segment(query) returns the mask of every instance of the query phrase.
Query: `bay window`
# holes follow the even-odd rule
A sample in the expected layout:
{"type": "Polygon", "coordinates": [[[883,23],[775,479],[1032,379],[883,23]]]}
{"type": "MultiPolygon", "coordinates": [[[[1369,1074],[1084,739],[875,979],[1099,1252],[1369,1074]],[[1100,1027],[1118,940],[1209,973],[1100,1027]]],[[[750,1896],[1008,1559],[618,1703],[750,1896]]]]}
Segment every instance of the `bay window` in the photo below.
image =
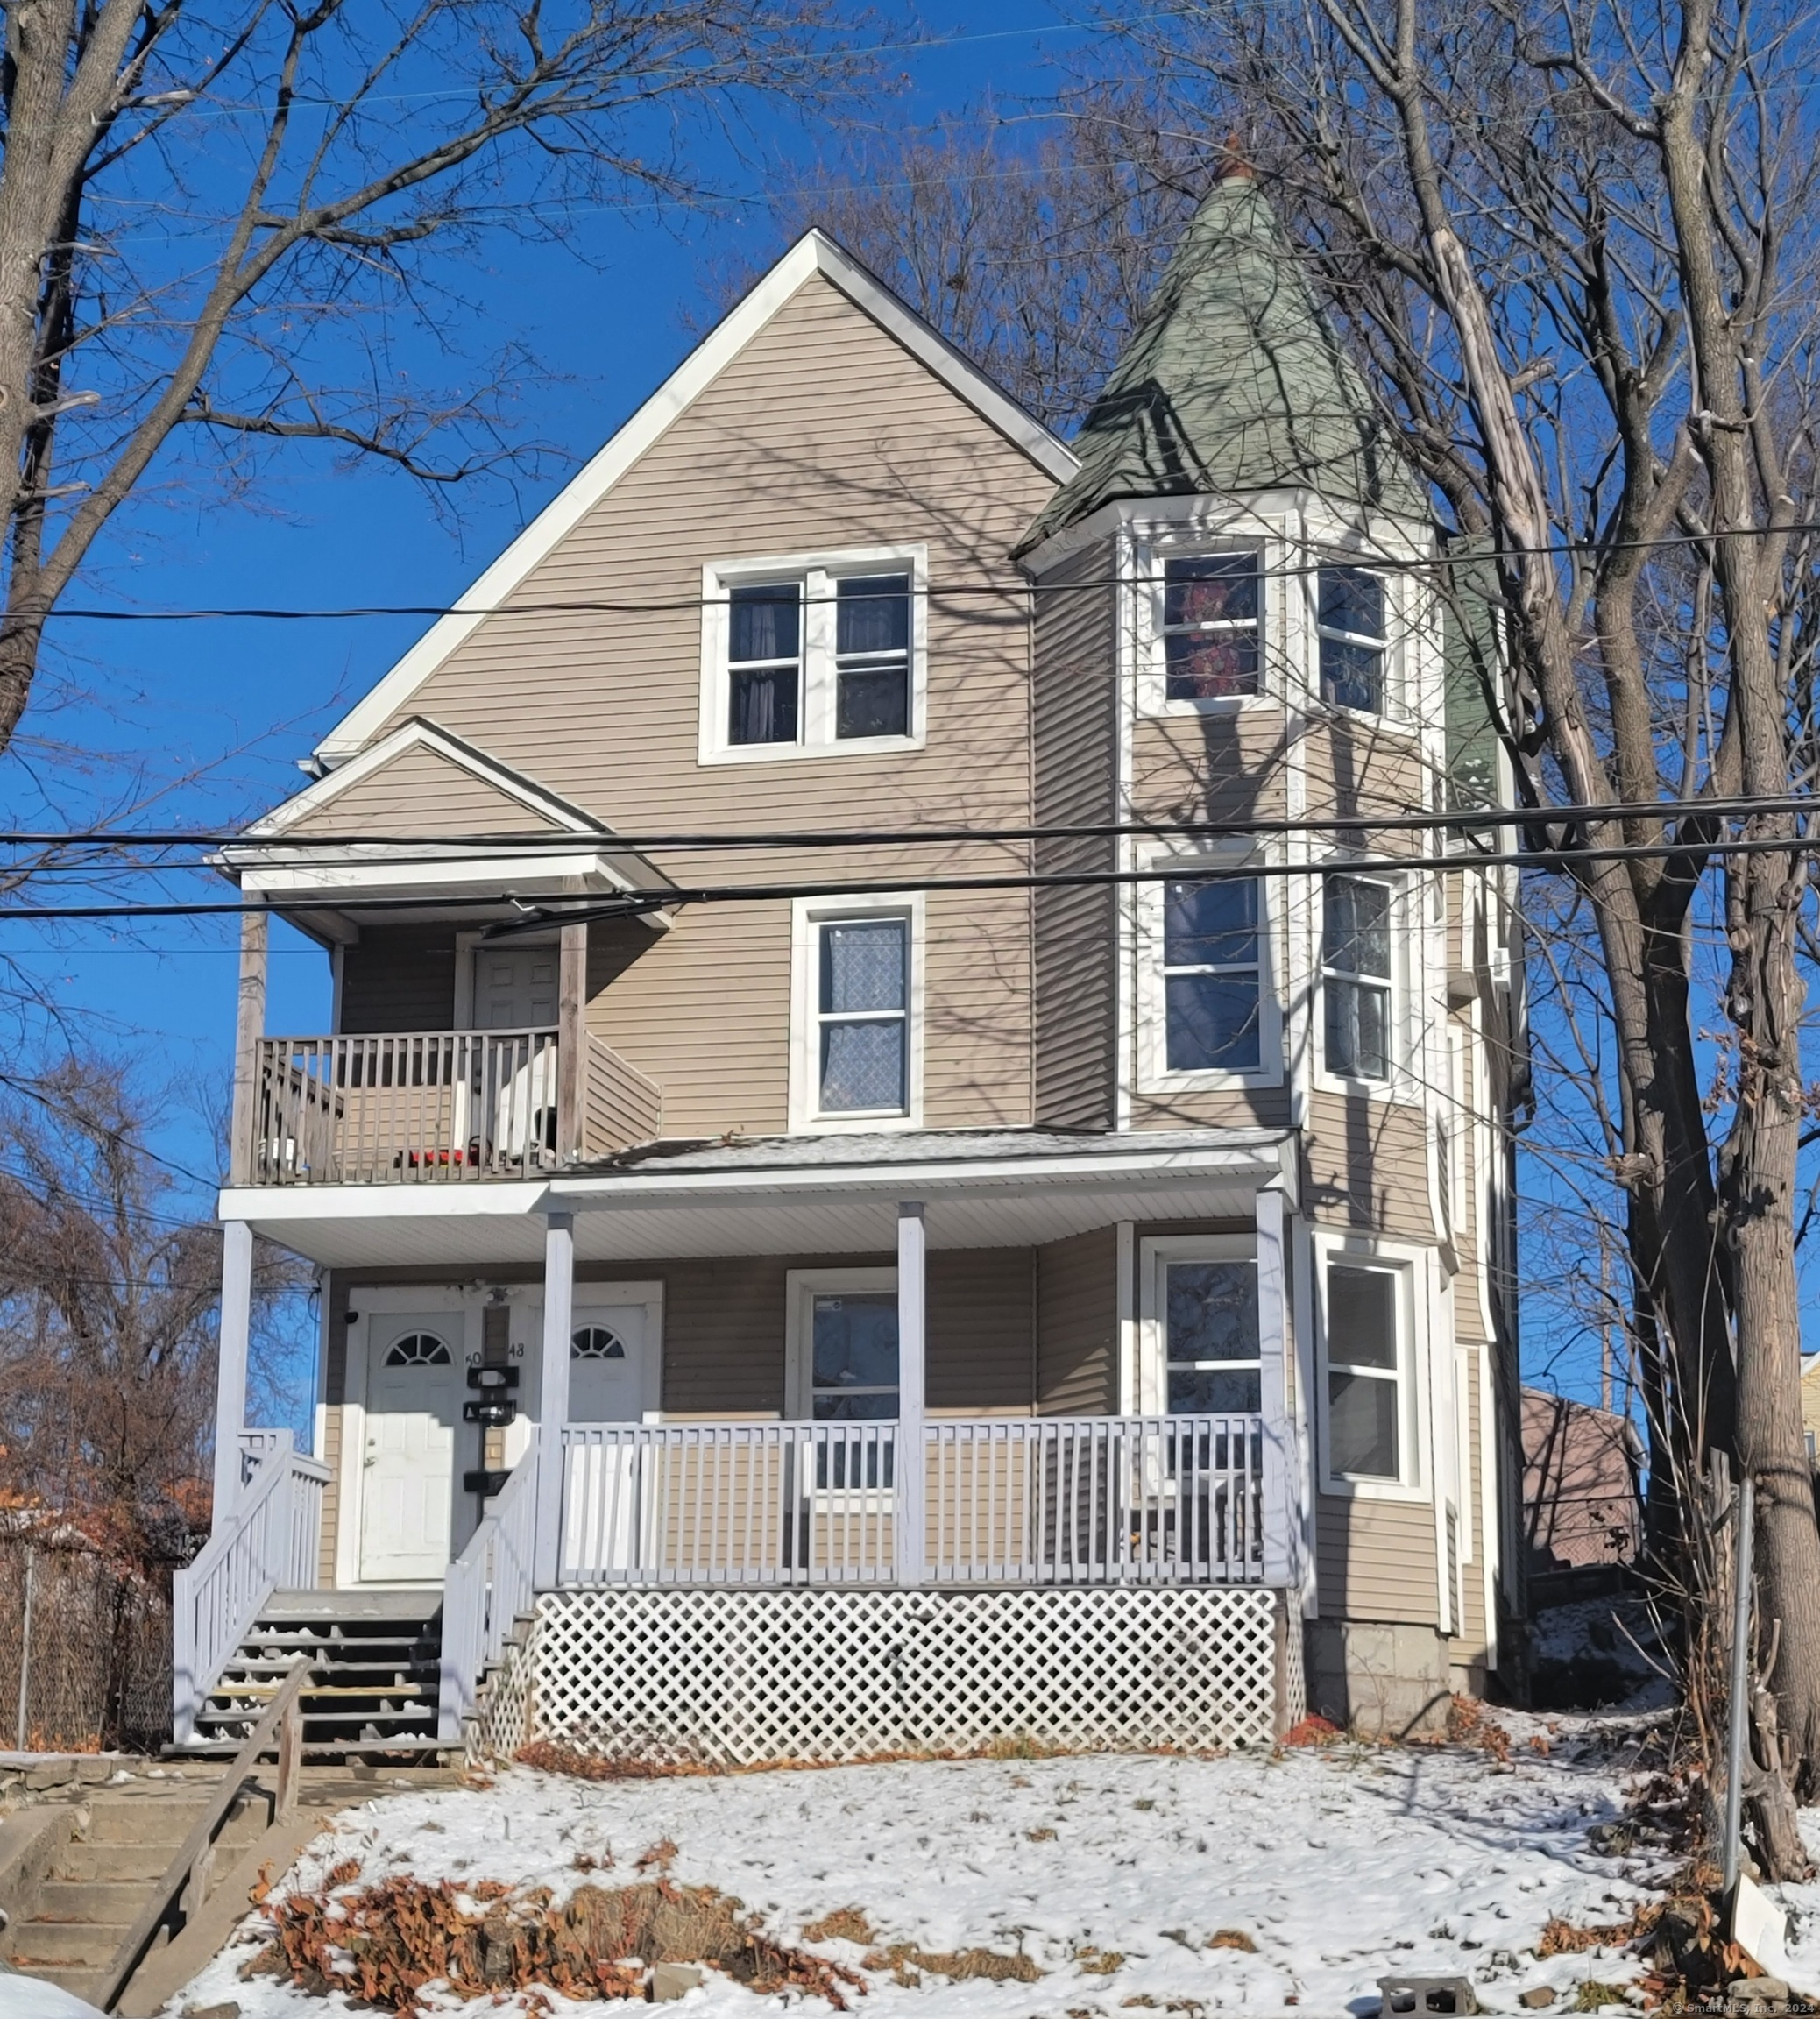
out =
{"type": "Polygon", "coordinates": [[[1321,959],[1326,1071],[1338,1078],[1387,1083],[1392,1073],[1395,1017],[1392,932],[1394,894],[1387,884],[1358,876],[1330,874],[1324,878],[1321,959]]]}
{"type": "Polygon", "coordinates": [[[1405,1413],[1399,1271],[1332,1258],[1325,1270],[1328,1471],[1336,1478],[1397,1481],[1403,1473],[1405,1413]]]}
{"type": "Polygon", "coordinates": [[[1170,701],[1194,702],[1256,695],[1260,691],[1261,560],[1256,550],[1167,556],[1162,565],[1161,629],[1165,669],[1165,698],[1170,701]]]}
{"type": "Polygon", "coordinates": [[[1208,881],[1171,881],[1163,885],[1163,982],[1164,1065],[1169,1072],[1256,1072],[1263,1062],[1262,1016],[1264,978],[1261,882],[1255,877],[1208,881]]]}
{"type": "Polygon", "coordinates": [[[1388,661],[1387,586],[1384,577],[1357,566],[1336,566],[1320,569],[1318,581],[1318,627],[1321,690],[1324,699],[1335,705],[1370,713],[1382,713],[1385,709],[1388,661]]]}

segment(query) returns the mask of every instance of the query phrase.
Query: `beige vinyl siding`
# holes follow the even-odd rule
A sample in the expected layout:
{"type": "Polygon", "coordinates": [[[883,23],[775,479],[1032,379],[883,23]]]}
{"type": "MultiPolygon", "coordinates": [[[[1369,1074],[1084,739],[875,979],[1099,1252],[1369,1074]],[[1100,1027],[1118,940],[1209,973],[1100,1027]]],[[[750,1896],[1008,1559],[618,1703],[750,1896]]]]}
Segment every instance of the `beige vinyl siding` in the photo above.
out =
{"type": "Polygon", "coordinates": [[[1118,1386],[1117,1229],[1108,1226],[1038,1248],[1038,1340],[1037,1408],[1041,1414],[1115,1414],[1119,1406],[1118,1386]]]}
{"type": "Polygon", "coordinates": [[[1130,1125],[1139,1130],[1165,1130],[1192,1128],[1284,1128],[1289,1126],[1292,1105],[1289,1089],[1285,1087],[1215,1091],[1185,1091],[1165,1095],[1133,1094],[1130,1125]]]}
{"type": "Polygon", "coordinates": [[[1144,819],[1217,822],[1281,818],[1285,811],[1285,719],[1280,707],[1261,705],[1231,712],[1139,717],[1133,727],[1131,790],[1135,818],[1144,819]]]}
{"type": "MultiPolygon", "coordinates": [[[[1343,817],[1377,812],[1421,812],[1434,804],[1434,793],[1419,745],[1412,733],[1373,730],[1367,723],[1347,718],[1311,733],[1303,744],[1307,815],[1314,818],[1327,812],[1343,817]]],[[[1408,835],[1385,834],[1379,843],[1384,848],[1420,852],[1408,835]]]]}
{"type": "Polygon", "coordinates": [[[1031,1412],[1037,1359],[1035,1252],[1028,1249],[934,1250],[928,1260],[928,1338],[925,1405],[932,1411],[1031,1412]]]}
{"type": "Polygon", "coordinates": [[[1317,1503],[1317,1575],[1321,1616],[1438,1626],[1435,1523],[1433,1504],[1321,1495],[1317,1503]]]}
{"type": "Polygon", "coordinates": [[[340,1029],[347,1034],[450,1030],[455,1017],[457,949],[453,925],[372,925],[363,929],[360,939],[343,950],[340,1029]]]}
{"type": "Polygon", "coordinates": [[[434,834],[450,832],[510,834],[550,830],[555,823],[492,784],[481,779],[435,750],[418,744],[401,752],[296,822],[291,833],[375,836],[434,834]]]}
{"type": "Polygon", "coordinates": [[[1303,1210],[1316,1225],[1384,1232],[1424,1242],[1436,1238],[1431,1209],[1426,1116],[1422,1109],[1392,1101],[1318,1089],[1310,1094],[1303,1210]]]}
{"type": "Polygon", "coordinates": [[[341,1466],[343,1429],[343,1408],[338,1405],[327,1407],[323,1413],[323,1449],[319,1455],[330,1473],[323,1489],[318,1555],[317,1585],[332,1590],[336,1584],[336,1570],[341,1503],[341,1466]]]}
{"type": "MultiPolygon", "coordinates": [[[[1097,542],[1046,576],[1035,598],[1034,785],[1037,824],[1047,826],[1108,824],[1114,816],[1118,662],[1112,542],[1097,542]]],[[[1041,889],[1035,894],[1037,1118],[1054,1126],[1101,1128],[1111,1126],[1115,1035],[1115,889],[1110,885],[1041,889]]],[[[1043,841],[1036,853],[1038,871],[1056,875],[1111,869],[1116,846],[1108,839],[1043,841]]]]}
{"type": "MultiPolygon", "coordinates": [[[[626,832],[747,832],[1027,822],[1030,641],[1023,585],[1006,552],[1052,487],[1049,478],[836,290],[817,278],[806,284],[519,587],[513,601],[528,606],[595,599],[683,606],[632,613],[510,611],[481,624],[406,704],[626,832]],[[705,563],[923,542],[932,586],[1003,584],[1006,595],[931,596],[927,606],[926,747],[702,765],[697,756],[703,669],[702,570],[705,563]]],[[[786,1125],[790,904],[772,900],[680,908],[676,929],[639,953],[590,1003],[591,1028],[664,1090],[667,1135],[777,1130],[786,1125]]],[[[1015,891],[931,894],[926,900],[923,1120],[935,1128],[1030,1120],[1029,897],[1015,891]]],[[[1029,866],[1023,844],[653,854],[683,883],[860,882],[884,890],[907,877],[1020,874],[1029,866]]]]}

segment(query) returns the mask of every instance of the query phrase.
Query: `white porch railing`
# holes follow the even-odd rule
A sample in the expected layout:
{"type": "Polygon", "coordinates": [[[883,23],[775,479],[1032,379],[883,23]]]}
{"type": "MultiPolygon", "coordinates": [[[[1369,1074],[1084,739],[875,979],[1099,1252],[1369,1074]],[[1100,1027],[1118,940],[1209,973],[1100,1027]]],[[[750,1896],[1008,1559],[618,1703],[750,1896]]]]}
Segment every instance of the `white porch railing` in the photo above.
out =
{"type": "MultiPolygon", "coordinates": [[[[1251,1415],[935,1420],[924,1431],[924,1581],[942,1584],[1117,1584],[1261,1583],[1264,1574],[1263,1420],[1251,1415]]],[[[896,1487],[901,1446],[895,1423],[567,1425],[563,1434],[562,1584],[790,1585],[893,1583],[896,1487]]]]}
{"type": "Polygon", "coordinates": [[[556,1165],[557,1080],[556,1030],[533,1029],[259,1038],[257,1042],[249,1175],[258,1184],[459,1182],[490,1177],[521,1177],[556,1165]]]}
{"type": "Polygon", "coordinates": [[[174,1716],[175,1742],[181,1746],[194,1740],[196,1718],[222,1671],[276,1590],[313,1589],[317,1582],[323,1492],[330,1474],[326,1465],[296,1451],[291,1431],[256,1433],[261,1451],[238,1503],[217,1525],[209,1542],[192,1563],[175,1571],[173,1597],[174,1716]]]}
{"type": "Polygon", "coordinates": [[[448,1746],[460,1742],[464,1718],[473,1711],[479,1682],[500,1654],[518,1617],[531,1611],[535,1597],[534,1553],[535,1532],[537,1454],[535,1449],[512,1474],[459,1558],[450,1565],[444,1586],[439,1698],[439,1741],[448,1746]]]}
{"type": "Polygon", "coordinates": [[[453,1183],[532,1175],[567,1162],[563,1146],[582,1158],[602,1157],[661,1133],[662,1090],[590,1032],[578,1052],[572,1086],[559,1071],[559,1033],[555,1028],[260,1038],[256,1039],[245,1170],[252,1184],[453,1183]]]}

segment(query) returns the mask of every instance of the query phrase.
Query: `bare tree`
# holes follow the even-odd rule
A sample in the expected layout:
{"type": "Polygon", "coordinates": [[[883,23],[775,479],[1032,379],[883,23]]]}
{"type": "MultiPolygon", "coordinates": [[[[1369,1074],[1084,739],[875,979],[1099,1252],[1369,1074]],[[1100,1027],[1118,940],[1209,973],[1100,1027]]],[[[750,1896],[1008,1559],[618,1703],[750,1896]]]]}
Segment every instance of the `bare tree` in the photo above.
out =
{"type": "MultiPolygon", "coordinates": [[[[1060,106],[1097,151],[1180,197],[1196,195],[1223,143],[1233,170],[1264,175],[1290,237],[1451,530],[1485,556],[1505,618],[1511,687],[1488,686],[1536,847],[1562,850],[1596,967],[1595,1032],[1561,1034],[1569,1076],[1590,1102],[1587,1135],[1625,1243],[1629,1331],[1652,1416],[1657,1522],[1679,1526],[1679,1576],[1698,1604],[1711,1548],[1690,1532],[1710,1501],[1707,1455],[1733,1456],[1758,1482],[1762,1647],[1771,1651],[1752,1809],[1767,1864],[1787,1874],[1805,1865],[1788,1798],[1820,1796],[1820,1543],[1801,1420],[1795,1209],[1802,1116],[1804,835],[1795,811],[1815,781],[1816,349],[1816,18],[1791,0],[1761,10],[1719,0],[1312,0],[1301,10],[1187,0],[1132,24],[1112,18],[1093,74],[1060,106]],[[1602,819],[1550,810],[1696,801],[1692,814],[1602,819]]],[[[903,200],[882,193],[868,213],[880,237],[905,230],[903,200]]]]}
{"type": "Polygon", "coordinates": [[[32,689],[46,622],[109,522],[166,455],[244,478],[258,448],[307,441],[388,462],[438,488],[504,454],[500,407],[526,362],[513,351],[478,370],[449,335],[473,312],[449,293],[454,263],[499,232],[570,236],[591,207],[687,200],[700,191],[688,145],[691,124],[726,137],[752,94],[783,96],[800,109],[855,74],[827,31],[828,0],[570,0],[518,8],[480,0],[233,0],[223,13],[186,0],[9,0],[0,91],[0,456],[16,473],[0,549],[0,750],[7,747],[32,689]],[[393,353],[409,322],[449,348],[453,386],[419,386],[393,353]]]}
{"type": "Polygon", "coordinates": [[[1489,543],[1508,617],[1513,691],[1495,701],[1535,841],[1589,850],[1570,866],[1595,922],[1614,1041],[1618,1133],[1611,1173],[1626,1194],[1628,1241],[1648,1331],[1661,1338],[1679,1463],[1691,1479],[1708,1449],[1733,1452],[1759,1483],[1761,1576],[1780,1739],[1755,1809],[1771,1866],[1804,1867],[1780,1771],[1803,1798],[1820,1792],[1820,1544],[1801,1420],[1793,1208],[1803,1094],[1797,946],[1806,876],[1789,797],[1810,785],[1813,466],[1814,135],[1799,109],[1814,76],[1813,22],[1798,6],[1761,12],[1722,0],[1320,0],[1301,14],[1207,0],[1144,39],[1156,74],[1141,114],[1243,121],[1247,151],[1272,175],[1299,243],[1416,461],[1462,532],[1489,543]],[[1703,1101],[1689,959],[1705,870],[1720,865],[1732,1071],[1715,1130],[1703,1101]],[[1692,817],[1549,820],[1551,806],[1705,800],[1692,817]],[[1668,842],[1668,854],[1612,854],[1668,842]]]}
{"type": "MultiPolygon", "coordinates": [[[[1057,133],[1042,134],[997,115],[989,104],[903,136],[860,132],[847,151],[782,184],[772,199],[772,224],[785,240],[818,225],[867,265],[1032,413],[1059,429],[1078,422],[1110,367],[1211,170],[1207,163],[1171,154],[1172,176],[1130,159],[1124,130],[1086,106],[1057,133]]],[[[745,290],[757,268],[742,261],[719,289],[728,301],[745,290]]]]}
{"type": "MultiPolygon", "coordinates": [[[[153,1577],[187,1559],[207,1527],[220,1230],[183,1209],[173,1174],[150,1147],[151,1113],[123,1066],[90,1057],[69,1059],[32,1081],[14,1080],[0,1103],[0,1502],[78,1525],[115,1560],[153,1577]]],[[[269,1341],[279,1308],[307,1289],[308,1272],[288,1257],[261,1248],[255,1273],[260,1342],[269,1341]]]]}

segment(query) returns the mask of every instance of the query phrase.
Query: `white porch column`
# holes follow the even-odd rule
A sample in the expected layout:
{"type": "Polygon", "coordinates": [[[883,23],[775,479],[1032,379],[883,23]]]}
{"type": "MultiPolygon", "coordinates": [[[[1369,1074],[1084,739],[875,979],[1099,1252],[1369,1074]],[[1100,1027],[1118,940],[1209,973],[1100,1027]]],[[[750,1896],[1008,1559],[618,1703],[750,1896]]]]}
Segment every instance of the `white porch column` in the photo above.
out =
{"type": "Polygon", "coordinates": [[[559,1582],[561,1563],[563,1459],[561,1437],[568,1415],[572,1322],[574,1258],[573,1215],[553,1211],[547,1217],[539,1415],[536,1442],[530,1456],[538,1467],[535,1488],[537,1505],[535,1582],[539,1590],[554,1589],[559,1582]]]}
{"type": "Polygon", "coordinates": [[[234,1510],[241,1492],[241,1432],[245,1427],[245,1417],[252,1269],[253,1236],[249,1222],[230,1220],[223,1225],[211,1529],[219,1534],[234,1510]]]}
{"type": "Polygon", "coordinates": [[[899,1204],[897,1229],[897,1302],[899,1357],[899,1402],[894,1516],[896,1581],[901,1587],[920,1585],[924,1576],[926,1458],[924,1449],[926,1335],[926,1226],[922,1201],[905,1201],[899,1204]]]}
{"type": "Polygon", "coordinates": [[[1256,1249],[1263,1428],[1263,1582],[1270,1588],[1285,1590],[1299,1588],[1301,1523],[1297,1503],[1299,1472],[1293,1420],[1288,1400],[1288,1368],[1293,1356],[1284,1194],[1268,1187],[1256,1194],[1256,1249]]]}

